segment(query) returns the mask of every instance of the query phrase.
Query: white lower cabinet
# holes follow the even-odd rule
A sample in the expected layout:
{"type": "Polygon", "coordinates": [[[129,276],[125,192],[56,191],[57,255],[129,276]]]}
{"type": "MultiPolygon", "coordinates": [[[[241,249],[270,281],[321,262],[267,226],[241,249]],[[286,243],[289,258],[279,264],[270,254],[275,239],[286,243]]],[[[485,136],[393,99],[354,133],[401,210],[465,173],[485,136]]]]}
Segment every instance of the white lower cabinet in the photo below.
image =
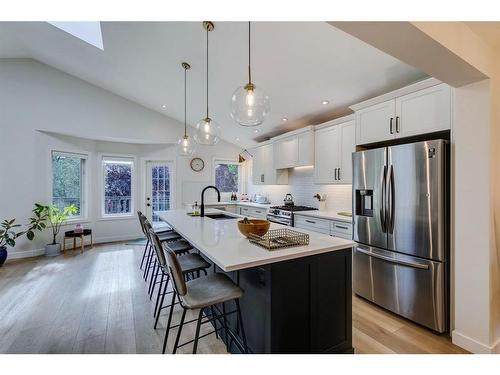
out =
{"type": "Polygon", "coordinates": [[[266,219],[267,213],[267,209],[263,208],[250,207],[246,206],[239,206],[239,211],[238,213],[243,216],[250,217],[258,219],[266,219]]]}
{"type": "Polygon", "coordinates": [[[299,229],[303,229],[326,234],[336,237],[347,239],[352,239],[352,223],[349,223],[341,221],[330,219],[317,218],[308,216],[304,216],[296,214],[294,216],[294,227],[299,229]]]}

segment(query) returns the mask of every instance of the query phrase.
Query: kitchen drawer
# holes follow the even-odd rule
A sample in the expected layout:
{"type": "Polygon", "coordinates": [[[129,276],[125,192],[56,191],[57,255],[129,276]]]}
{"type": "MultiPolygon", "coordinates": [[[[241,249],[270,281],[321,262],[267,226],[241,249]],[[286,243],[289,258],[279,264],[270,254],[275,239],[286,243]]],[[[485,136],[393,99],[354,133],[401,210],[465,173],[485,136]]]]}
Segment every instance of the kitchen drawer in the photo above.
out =
{"type": "Polygon", "coordinates": [[[340,221],[331,221],[331,235],[342,238],[348,239],[352,239],[352,223],[348,223],[340,221]]]}
{"type": "Polygon", "coordinates": [[[240,215],[252,217],[260,219],[266,219],[267,214],[267,210],[264,208],[256,208],[252,207],[240,206],[239,211],[240,215]]]}
{"type": "Polygon", "coordinates": [[[304,216],[294,215],[294,225],[295,227],[327,234],[330,234],[330,221],[328,220],[304,216]]]}

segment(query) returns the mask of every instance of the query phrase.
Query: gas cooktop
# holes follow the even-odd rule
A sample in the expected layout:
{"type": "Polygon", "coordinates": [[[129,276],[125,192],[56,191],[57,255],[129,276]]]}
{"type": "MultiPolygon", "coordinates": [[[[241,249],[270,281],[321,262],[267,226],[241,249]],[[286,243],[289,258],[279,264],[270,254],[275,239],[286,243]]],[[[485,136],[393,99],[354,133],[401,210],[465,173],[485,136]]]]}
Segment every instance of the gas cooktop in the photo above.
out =
{"type": "Polygon", "coordinates": [[[283,205],[281,206],[273,206],[269,208],[273,209],[277,209],[286,211],[290,211],[294,212],[296,211],[300,211],[317,210],[317,208],[309,207],[305,206],[287,205],[289,206],[283,205]]]}

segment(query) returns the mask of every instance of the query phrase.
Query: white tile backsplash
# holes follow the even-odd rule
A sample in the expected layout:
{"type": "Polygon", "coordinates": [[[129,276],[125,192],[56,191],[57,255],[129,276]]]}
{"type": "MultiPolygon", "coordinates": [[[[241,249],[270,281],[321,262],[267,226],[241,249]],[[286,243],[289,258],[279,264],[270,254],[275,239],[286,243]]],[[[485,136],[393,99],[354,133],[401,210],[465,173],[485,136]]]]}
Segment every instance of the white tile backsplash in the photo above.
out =
{"type": "Polygon", "coordinates": [[[285,194],[291,193],[294,199],[295,205],[304,205],[318,208],[318,201],[313,196],[317,193],[326,194],[326,209],[334,211],[352,211],[352,187],[350,184],[342,185],[335,185],[315,184],[313,180],[314,178],[314,167],[308,167],[289,169],[289,185],[253,185],[251,182],[251,161],[246,165],[248,173],[248,195],[261,194],[266,195],[273,204],[282,204],[285,194]]]}

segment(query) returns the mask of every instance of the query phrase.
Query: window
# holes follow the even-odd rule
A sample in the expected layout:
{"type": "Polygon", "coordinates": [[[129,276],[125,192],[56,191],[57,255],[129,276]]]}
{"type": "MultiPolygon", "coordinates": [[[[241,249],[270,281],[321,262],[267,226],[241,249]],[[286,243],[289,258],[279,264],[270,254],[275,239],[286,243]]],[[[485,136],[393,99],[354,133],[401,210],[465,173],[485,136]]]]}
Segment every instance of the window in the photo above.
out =
{"type": "Polygon", "coordinates": [[[133,216],[134,187],[134,162],[133,158],[115,157],[102,157],[103,184],[103,193],[102,216],[133,216]]]}
{"type": "Polygon", "coordinates": [[[66,207],[73,204],[77,207],[77,212],[72,218],[85,217],[85,202],[84,198],[85,182],[85,168],[87,155],[85,155],[52,151],[52,203],[62,211],[66,207]]]}
{"type": "Polygon", "coordinates": [[[221,193],[240,192],[240,164],[233,161],[229,161],[215,160],[214,172],[215,176],[214,180],[215,186],[219,189],[221,193]]]}

